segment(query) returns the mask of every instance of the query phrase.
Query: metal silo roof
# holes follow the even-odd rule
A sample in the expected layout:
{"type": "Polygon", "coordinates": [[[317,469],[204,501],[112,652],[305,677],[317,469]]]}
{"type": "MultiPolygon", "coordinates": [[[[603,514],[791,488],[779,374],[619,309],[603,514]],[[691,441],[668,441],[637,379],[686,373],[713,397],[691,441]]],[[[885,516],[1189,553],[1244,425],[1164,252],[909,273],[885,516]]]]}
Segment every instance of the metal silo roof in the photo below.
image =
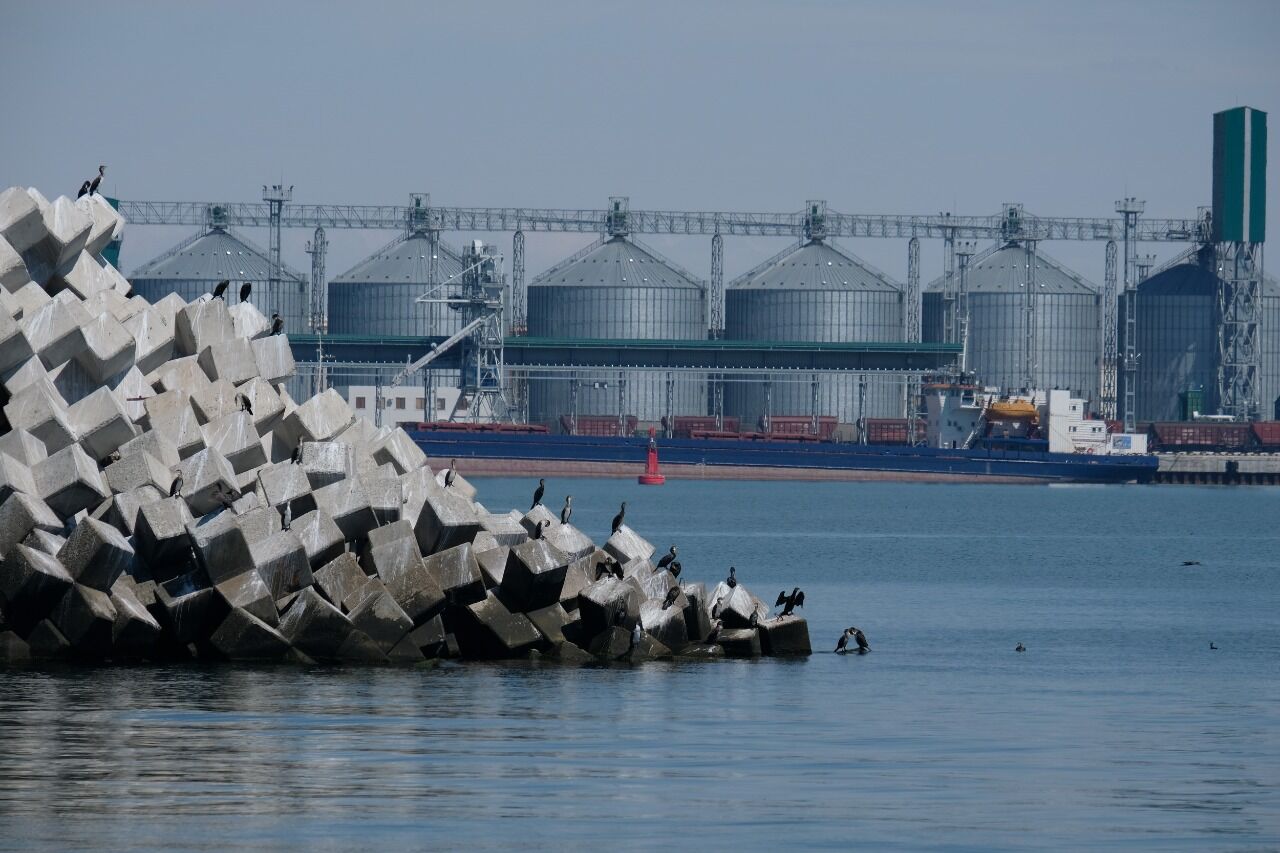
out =
{"type": "MultiPolygon", "coordinates": [[[[146,263],[135,271],[130,278],[159,281],[219,281],[225,279],[255,281],[267,281],[270,277],[270,264],[264,252],[242,238],[222,229],[214,229],[187,242],[146,263]]],[[[282,263],[280,273],[281,280],[301,282],[304,276],[282,263]]]]}
{"type": "Polygon", "coordinates": [[[623,237],[615,237],[578,256],[574,256],[544,272],[531,282],[531,286],[584,286],[689,289],[701,290],[701,286],[669,261],[623,237]]]}
{"type": "MultiPolygon", "coordinates": [[[[331,280],[331,283],[343,284],[348,283],[426,283],[429,279],[431,244],[430,239],[423,233],[413,233],[406,238],[397,240],[356,265],[345,273],[331,280]]],[[[459,252],[439,240],[439,278],[442,282],[460,272],[462,268],[459,252]]]]}
{"type": "Polygon", "coordinates": [[[789,289],[818,290],[878,291],[901,291],[903,287],[864,261],[838,247],[824,241],[812,241],[796,248],[737,279],[728,286],[736,290],[766,290],[789,289]]]}
{"type": "MultiPolygon", "coordinates": [[[[1137,287],[1143,295],[1157,295],[1166,296],[1187,295],[1216,296],[1217,288],[1217,278],[1211,270],[1194,260],[1184,263],[1175,264],[1155,274],[1141,282],[1137,287]]],[[[1280,296],[1280,282],[1268,275],[1264,275],[1262,281],[1262,294],[1269,297],[1280,296]]]]}
{"type": "MultiPolygon", "coordinates": [[[[968,293],[1021,293],[1026,279],[1026,249],[1019,243],[1010,243],[981,259],[971,263],[967,272],[966,280],[968,293]]],[[[1038,293],[1082,294],[1097,295],[1100,289],[1038,249],[1036,255],[1036,281],[1038,293]]],[[[943,289],[943,277],[938,277],[925,288],[929,291],[938,291],[943,289]]]]}

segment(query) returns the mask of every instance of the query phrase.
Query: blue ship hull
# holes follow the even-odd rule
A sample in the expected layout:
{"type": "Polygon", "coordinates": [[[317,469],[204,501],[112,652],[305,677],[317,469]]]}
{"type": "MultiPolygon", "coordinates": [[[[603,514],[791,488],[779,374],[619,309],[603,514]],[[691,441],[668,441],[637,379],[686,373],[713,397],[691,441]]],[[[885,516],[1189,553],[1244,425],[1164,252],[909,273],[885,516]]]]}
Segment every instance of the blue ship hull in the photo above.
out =
{"type": "MultiPolygon", "coordinates": [[[[804,479],[883,479],[950,480],[967,478],[1053,482],[1102,483],[1147,482],[1154,476],[1159,461],[1153,456],[1099,456],[1026,450],[981,448],[958,450],[895,446],[824,443],[799,443],[720,439],[671,439],[659,441],[660,460],[665,472],[679,476],[678,467],[699,466],[703,476],[744,477],[743,472],[769,471],[770,477],[804,479]]],[[[469,466],[473,472],[527,474],[517,463],[536,462],[549,470],[561,463],[572,473],[625,474],[643,467],[648,439],[623,437],[603,437],[434,430],[408,432],[432,459],[493,460],[498,465],[469,466]]]]}

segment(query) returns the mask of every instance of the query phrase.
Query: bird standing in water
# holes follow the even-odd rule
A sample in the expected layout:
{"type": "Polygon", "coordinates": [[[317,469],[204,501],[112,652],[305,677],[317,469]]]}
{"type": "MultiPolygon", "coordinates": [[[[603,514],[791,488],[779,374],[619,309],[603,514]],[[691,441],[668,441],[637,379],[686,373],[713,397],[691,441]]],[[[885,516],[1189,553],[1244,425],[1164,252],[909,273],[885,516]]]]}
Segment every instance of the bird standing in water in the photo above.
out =
{"type": "Polygon", "coordinates": [[[239,295],[240,302],[243,303],[248,300],[252,290],[252,282],[244,282],[240,288],[239,295]]]}
{"type": "Polygon", "coordinates": [[[858,654],[864,654],[870,651],[871,649],[865,635],[860,628],[854,627],[849,628],[853,632],[853,636],[856,641],[858,649],[858,654]]]}
{"type": "Polygon", "coordinates": [[[457,464],[456,459],[452,459],[449,469],[446,471],[444,479],[444,487],[448,488],[453,486],[455,480],[457,464]]]}
{"type": "Polygon", "coordinates": [[[1023,643],[1019,642],[1015,647],[1015,652],[1025,652],[1026,648],[1023,643]]]}
{"type": "Polygon", "coordinates": [[[562,524],[568,524],[572,515],[572,495],[566,495],[565,502],[560,514],[560,520],[562,524]]]}
{"type": "Polygon", "coordinates": [[[852,629],[847,628],[842,633],[839,639],[836,647],[834,651],[835,653],[844,654],[848,651],[847,647],[849,641],[852,636],[852,629]]]}
{"type": "Polygon", "coordinates": [[[229,285],[229,280],[224,280],[220,282],[216,286],[212,294],[212,299],[225,299],[225,293],[229,285]]]}
{"type": "Polygon", "coordinates": [[[737,584],[736,575],[736,568],[731,565],[727,579],[725,581],[726,586],[731,589],[736,588],[737,584]]]}
{"type": "Polygon", "coordinates": [[[611,533],[617,533],[624,521],[627,503],[628,502],[622,501],[619,513],[612,519],[611,533]]]}
{"type": "Polygon", "coordinates": [[[661,558],[657,565],[657,569],[660,570],[666,569],[672,564],[676,557],[677,553],[677,548],[673,543],[670,547],[669,552],[661,558]]]}
{"type": "Polygon", "coordinates": [[[540,477],[538,486],[536,489],[533,496],[533,501],[530,508],[531,510],[539,504],[540,504],[545,493],[545,479],[540,477]]]}

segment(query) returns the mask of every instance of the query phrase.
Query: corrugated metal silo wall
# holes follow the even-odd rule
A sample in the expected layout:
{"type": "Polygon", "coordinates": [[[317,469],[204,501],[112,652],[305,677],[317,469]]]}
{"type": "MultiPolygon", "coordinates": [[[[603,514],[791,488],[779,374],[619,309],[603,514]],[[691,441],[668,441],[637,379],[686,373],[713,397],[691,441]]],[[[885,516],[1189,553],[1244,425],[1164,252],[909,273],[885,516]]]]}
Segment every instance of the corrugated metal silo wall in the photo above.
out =
{"type": "MultiPolygon", "coordinates": [[[[730,339],[772,341],[848,342],[902,341],[903,335],[903,294],[899,291],[764,289],[729,289],[726,295],[726,334],[730,339]]],[[[758,424],[767,404],[771,415],[811,415],[813,396],[811,378],[806,374],[774,374],[768,401],[763,381],[729,382],[725,389],[726,412],[742,418],[744,428],[758,424]]],[[[818,415],[836,417],[840,423],[853,424],[858,418],[858,375],[818,377],[818,415]]],[[[865,417],[900,417],[903,409],[903,381],[868,373],[865,417]]]]}
{"type": "Polygon", "coordinates": [[[1276,413],[1277,400],[1280,396],[1280,287],[1270,289],[1265,282],[1263,288],[1263,317],[1261,331],[1260,395],[1259,418],[1266,420],[1280,420],[1276,413]]]}
{"type": "MultiPolygon", "coordinates": [[[[704,298],[700,289],[602,286],[529,286],[527,312],[529,335],[562,338],[634,340],[705,340],[707,333],[704,298]]],[[[572,410],[570,381],[578,381],[577,414],[582,415],[618,415],[618,371],[600,371],[596,373],[578,372],[575,378],[540,378],[530,381],[529,395],[530,421],[551,423],[572,410]],[[607,389],[591,387],[595,382],[610,384],[607,389]]],[[[626,375],[626,412],[644,421],[659,421],[667,412],[665,371],[629,371],[626,375]]],[[[705,374],[675,374],[672,415],[701,415],[707,412],[707,391],[705,374]]]]}
{"type": "MultiPolygon", "coordinates": [[[[303,333],[310,331],[310,318],[306,282],[287,280],[281,282],[274,292],[270,292],[267,281],[254,281],[250,300],[268,319],[273,312],[278,312],[285,321],[287,331],[303,333]]],[[[210,293],[219,283],[214,280],[196,280],[135,278],[129,281],[135,293],[143,297],[153,304],[170,293],[175,293],[188,302],[210,293]]],[[[230,282],[227,293],[228,302],[238,301],[238,292],[243,279],[230,282]]]]}
{"type": "MultiPolygon", "coordinates": [[[[1137,293],[1135,349],[1138,354],[1135,402],[1135,416],[1138,421],[1170,421],[1179,419],[1179,394],[1193,384],[1203,387],[1206,412],[1217,412],[1219,407],[1217,391],[1217,344],[1215,320],[1215,298],[1210,292],[1146,293],[1141,286],[1137,293]]],[[[1120,331],[1124,329],[1124,299],[1120,303],[1120,331]]],[[[1121,358],[1125,341],[1121,337],[1121,358]]],[[[1119,374],[1123,382],[1123,367],[1119,374]]]]}
{"type": "Polygon", "coordinates": [[[924,292],[922,296],[921,325],[921,341],[943,343],[945,327],[944,305],[942,293],[938,292],[924,292]]]}
{"type": "MultiPolygon", "coordinates": [[[[328,285],[330,324],[329,329],[331,333],[376,336],[449,336],[461,328],[461,313],[444,304],[416,302],[427,290],[426,285],[418,283],[344,282],[332,282],[328,285]]],[[[442,298],[459,295],[456,287],[442,290],[434,296],[442,298]]]]}

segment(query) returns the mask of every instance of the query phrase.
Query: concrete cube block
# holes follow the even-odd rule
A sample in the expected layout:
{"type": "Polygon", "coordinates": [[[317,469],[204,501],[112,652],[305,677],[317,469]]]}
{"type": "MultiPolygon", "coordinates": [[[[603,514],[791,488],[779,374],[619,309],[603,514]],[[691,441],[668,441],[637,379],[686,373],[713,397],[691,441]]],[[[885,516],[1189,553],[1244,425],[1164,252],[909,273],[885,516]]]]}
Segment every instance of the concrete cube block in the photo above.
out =
{"type": "Polygon", "coordinates": [[[93,377],[102,383],[133,366],[135,355],[135,341],[122,324],[109,313],[95,316],[84,330],[85,347],[76,355],[76,361],[93,377]]]}
{"type": "MultiPolygon", "coordinates": [[[[469,501],[473,501],[477,493],[477,489],[460,473],[455,472],[453,485],[448,487],[448,491],[469,501]]],[[[435,472],[435,478],[438,485],[444,487],[450,468],[441,468],[435,472]]],[[[457,460],[451,460],[451,465],[457,460]]]]}
{"type": "Polygon", "coordinates": [[[586,649],[593,655],[606,660],[617,660],[628,654],[632,647],[632,631],[620,626],[614,626],[592,637],[586,649]]]}
{"type": "Polygon", "coordinates": [[[11,429],[0,435],[0,454],[4,454],[26,466],[30,466],[47,457],[47,451],[43,443],[30,433],[22,429],[11,429]]]}
{"type": "Polygon", "coordinates": [[[16,308],[16,312],[11,315],[20,320],[25,320],[45,306],[53,303],[53,299],[40,285],[33,282],[29,282],[9,294],[9,303],[11,308],[16,308]]]}
{"type": "Polygon", "coordinates": [[[86,347],[84,329],[92,320],[78,303],[70,303],[56,298],[30,312],[25,312],[20,324],[33,350],[47,368],[56,367],[72,359],[86,347]]]}
{"type": "Polygon", "coordinates": [[[769,608],[756,598],[740,583],[731,589],[721,582],[711,596],[711,618],[721,620],[725,628],[736,629],[752,628],[751,619],[754,613],[758,621],[767,618],[769,608]]]}
{"type": "Polygon", "coordinates": [[[198,362],[211,381],[225,380],[234,385],[238,385],[251,379],[258,375],[252,348],[248,340],[238,337],[233,337],[227,340],[207,346],[199,353],[198,362]]]}
{"type": "Polygon", "coordinates": [[[270,333],[271,322],[251,301],[229,305],[228,311],[232,319],[234,332],[237,337],[248,339],[257,339],[270,333]]]}
{"type": "Polygon", "coordinates": [[[375,473],[357,475],[356,479],[367,497],[372,512],[379,525],[386,525],[399,520],[403,500],[401,486],[397,477],[389,473],[383,474],[375,473]]]}
{"type": "Polygon", "coordinates": [[[271,431],[279,422],[283,415],[284,407],[278,395],[270,384],[257,376],[237,386],[237,391],[245,396],[250,402],[255,428],[260,436],[269,435],[271,431]]]}
{"type": "Polygon", "coordinates": [[[122,321],[124,328],[135,340],[135,364],[144,375],[155,371],[171,359],[175,350],[176,333],[173,320],[162,312],[153,308],[136,312],[122,321]]]}
{"type": "Polygon", "coordinates": [[[186,524],[186,530],[189,541],[199,563],[213,583],[239,575],[251,569],[254,565],[249,542],[234,513],[221,508],[186,524]]]}
{"type": "Polygon", "coordinates": [[[379,579],[370,579],[347,615],[354,627],[363,633],[385,654],[401,641],[414,627],[414,623],[379,579]]]}
{"type": "Polygon", "coordinates": [[[415,530],[420,548],[425,555],[472,541],[481,528],[479,514],[471,502],[459,494],[454,494],[450,488],[427,492],[415,526],[415,530]]]}
{"type": "Polygon", "coordinates": [[[759,622],[758,626],[762,653],[771,656],[808,655],[812,653],[807,622],[804,618],[793,616],[759,622]]]}
{"type": "Polygon", "coordinates": [[[566,575],[570,558],[543,538],[525,542],[511,547],[501,586],[502,595],[505,602],[522,610],[538,609],[556,603],[559,599],[566,575]]]}
{"type": "Polygon", "coordinates": [[[266,584],[275,600],[309,586],[314,582],[306,552],[297,534],[290,530],[278,532],[260,541],[249,544],[254,567],[266,584]]]}
{"type": "Polygon", "coordinates": [[[278,624],[278,615],[270,589],[260,575],[252,569],[214,583],[216,591],[230,608],[245,610],[264,622],[274,627],[278,624]]]}
{"type": "Polygon", "coordinates": [[[108,384],[116,393],[124,405],[126,414],[136,424],[144,415],[145,411],[143,402],[155,393],[143,374],[136,367],[131,367],[122,374],[118,374],[108,380],[108,384]]]}
{"type": "Polygon", "coordinates": [[[412,536],[402,536],[370,546],[366,553],[370,555],[366,565],[373,569],[382,585],[415,624],[420,624],[440,612],[445,603],[445,593],[420,556],[412,536]]]}
{"type": "MultiPolygon", "coordinates": [[[[236,524],[241,530],[251,547],[281,532],[282,528],[282,520],[277,508],[263,505],[257,505],[252,508],[236,513],[236,524]]],[[[256,496],[250,493],[245,498],[253,497],[256,501],[256,496]]]]}
{"type": "Polygon", "coordinates": [[[309,564],[314,570],[327,564],[342,554],[344,550],[344,539],[340,528],[327,514],[318,509],[293,518],[291,528],[298,536],[306,552],[309,564]]]}
{"type": "Polygon", "coordinates": [[[544,529],[544,538],[572,559],[579,559],[590,555],[596,550],[594,542],[583,532],[571,524],[562,524],[558,522],[549,529],[544,529]]]}
{"type": "Polygon", "coordinates": [[[509,547],[519,544],[528,540],[529,534],[521,523],[507,515],[500,515],[486,512],[480,515],[481,533],[476,537],[487,535],[492,539],[493,543],[492,547],[504,546],[509,547]]]}
{"type": "Polygon", "coordinates": [[[210,422],[225,415],[240,411],[241,407],[235,386],[228,382],[220,379],[197,389],[191,395],[192,407],[202,424],[210,422]]]}
{"type": "Polygon", "coordinates": [[[85,245],[85,252],[96,255],[101,253],[107,246],[118,229],[123,228],[123,219],[100,194],[94,193],[75,199],[74,205],[91,220],[91,229],[85,245]]]}
{"type": "Polygon", "coordinates": [[[633,585],[613,577],[606,577],[589,585],[578,595],[578,607],[584,635],[593,638],[614,626],[629,632],[637,625],[644,598],[640,591],[633,585]]]}
{"type": "Polygon", "coordinates": [[[509,556],[509,547],[500,546],[479,551],[473,543],[473,552],[480,570],[482,579],[486,588],[492,588],[500,586],[505,573],[505,569],[509,556]]]}
{"type": "Polygon", "coordinates": [[[289,641],[269,623],[262,620],[251,612],[240,608],[232,608],[209,639],[211,646],[229,660],[277,660],[283,658],[290,649],[289,641]]]}
{"type": "Polygon", "coordinates": [[[406,473],[400,477],[402,496],[401,518],[407,520],[416,527],[428,491],[441,491],[441,487],[435,482],[434,475],[429,468],[425,466],[406,473]]]}
{"type": "Polygon", "coordinates": [[[426,455],[402,428],[396,427],[388,436],[373,444],[371,451],[372,458],[380,464],[392,464],[399,475],[426,465],[426,455]]]}
{"type": "Polygon", "coordinates": [[[722,648],[726,657],[745,658],[759,657],[762,653],[762,649],[759,631],[754,628],[745,628],[731,629],[725,628],[720,631],[717,642],[722,648]]]}
{"type": "Polygon", "coordinates": [[[340,649],[354,628],[349,619],[337,608],[312,588],[305,588],[280,620],[279,631],[292,645],[316,660],[338,659],[340,649]]]}
{"type": "Polygon", "coordinates": [[[221,622],[230,608],[216,589],[208,584],[200,572],[192,572],[174,577],[159,584],[155,591],[157,604],[156,615],[165,633],[177,643],[184,645],[205,639],[221,622]]]}
{"type": "Polygon", "coordinates": [[[55,512],[62,517],[70,517],[81,511],[95,507],[110,495],[110,491],[95,462],[77,445],[73,444],[55,453],[32,467],[32,474],[41,499],[55,512]]]}
{"type": "Polygon", "coordinates": [[[75,582],[108,593],[119,577],[132,567],[134,560],[134,549],[128,540],[115,528],[103,522],[90,518],[85,518],[79,522],[71,532],[58,555],[58,559],[75,582]]]}
{"type": "Polygon", "coordinates": [[[176,328],[177,316],[188,304],[183,298],[176,293],[168,293],[164,297],[153,303],[152,307],[156,310],[162,312],[176,328]]]}
{"type": "Polygon", "coordinates": [[[139,599],[130,584],[117,582],[113,587],[109,597],[116,614],[113,622],[111,639],[114,657],[145,657],[153,654],[160,639],[161,631],[159,623],[139,599]]]}
{"type": "Polygon", "coordinates": [[[526,512],[520,520],[520,524],[527,533],[532,534],[535,530],[539,521],[543,523],[544,534],[560,522],[558,515],[552,513],[544,504],[538,504],[526,512]]]}
{"type": "Polygon", "coordinates": [[[156,369],[147,377],[157,391],[178,391],[190,395],[200,390],[207,389],[212,383],[199,365],[197,357],[192,356],[171,358],[156,369]]]}
{"type": "Polygon", "coordinates": [[[210,421],[202,427],[206,447],[221,454],[231,466],[235,473],[241,474],[267,464],[267,458],[251,415],[243,411],[236,411],[210,421]]]}
{"type": "Polygon", "coordinates": [[[105,271],[105,263],[87,251],[81,251],[68,270],[50,278],[45,287],[52,293],[57,293],[63,290],[69,290],[84,303],[97,294],[112,287],[105,271]]]}
{"type": "Polygon", "coordinates": [[[40,660],[45,659],[61,659],[69,657],[73,651],[70,643],[57,628],[50,619],[44,619],[39,622],[26,638],[30,653],[32,659],[40,660]]]}
{"type": "Polygon", "coordinates": [[[354,476],[354,460],[351,444],[334,441],[313,441],[303,443],[301,447],[301,458],[299,466],[305,474],[312,489],[317,489],[354,476]]]}
{"type": "Polygon", "coordinates": [[[21,493],[12,493],[0,501],[0,555],[4,554],[26,538],[35,528],[57,533],[63,529],[63,524],[57,515],[40,497],[21,493]]]}
{"type": "Polygon", "coordinates": [[[91,218],[75,206],[74,202],[65,196],[60,196],[41,210],[44,221],[45,234],[41,242],[32,248],[49,264],[51,271],[56,272],[69,268],[86,245],[91,232],[93,223],[91,218]]]}
{"type": "Polygon", "coordinates": [[[671,650],[678,650],[688,643],[686,628],[682,607],[677,604],[664,608],[661,601],[648,600],[640,606],[640,623],[645,632],[671,650]]]}
{"type": "Polygon", "coordinates": [[[47,616],[74,584],[71,577],[56,558],[39,550],[20,544],[15,544],[5,550],[4,557],[0,561],[0,598],[5,604],[5,620],[22,634],[27,634],[39,621],[47,616]]]}
{"type": "Polygon", "coordinates": [[[576,609],[578,594],[589,585],[595,582],[597,575],[596,567],[600,561],[599,555],[604,555],[601,550],[571,561],[566,572],[565,580],[560,593],[559,601],[567,607],[576,609]]]}
{"type": "Polygon", "coordinates": [[[681,589],[686,601],[684,609],[684,615],[687,638],[694,643],[703,643],[711,632],[713,627],[710,617],[705,585],[701,583],[686,583],[681,585],[681,589]]]}
{"type": "Polygon", "coordinates": [[[13,249],[20,253],[24,252],[36,245],[44,239],[46,231],[41,211],[34,200],[23,188],[11,187],[0,192],[0,234],[13,249]]]}
{"type": "Polygon", "coordinates": [[[234,328],[226,303],[221,299],[198,300],[185,306],[176,313],[177,351],[183,355],[197,355],[210,346],[230,340],[235,337],[234,328]]]}
{"type": "Polygon", "coordinates": [[[270,383],[282,382],[295,376],[295,364],[287,336],[283,335],[269,335],[252,341],[251,346],[256,373],[270,383]]]}
{"type": "Polygon", "coordinates": [[[223,506],[217,495],[235,496],[235,471],[222,455],[215,450],[206,448],[183,460],[176,468],[183,481],[181,495],[188,504],[193,514],[199,516],[223,506]]]}
{"type": "Polygon", "coordinates": [[[339,481],[312,492],[316,507],[329,515],[339,527],[347,541],[365,538],[371,530],[378,526],[378,521],[371,508],[366,491],[357,479],[339,481]]]}
{"type": "Polygon", "coordinates": [[[116,494],[149,485],[166,494],[171,484],[172,476],[167,467],[145,450],[138,450],[126,455],[121,455],[119,459],[109,465],[104,472],[109,488],[116,494]]]}
{"type": "Polygon", "coordinates": [[[32,530],[22,542],[22,544],[41,552],[56,557],[66,539],[60,535],[37,528],[32,530]]]}
{"type": "Polygon", "coordinates": [[[150,485],[146,485],[133,489],[118,493],[98,507],[91,516],[111,525],[126,536],[133,536],[136,530],[137,515],[143,505],[161,500],[164,496],[161,491],[150,485]]]}
{"type": "Polygon", "coordinates": [[[425,569],[442,591],[446,600],[452,604],[468,604],[482,600],[486,594],[486,588],[478,561],[469,543],[464,543],[424,558],[423,562],[425,569]]]}
{"type": "Polygon", "coordinates": [[[78,437],[80,446],[94,460],[105,459],[122,445],[137,436],[137,430],[128,415],[118,394],[109,388],[102,387],[69,407],[68,413],[70,424],[78,437]]]}
{"type": "MultiPolygon", "coordinates": [[[[175,444],[158,431],[149,429],[120,447],[118,452],[123,456],[142,451],[149,453],[167,469],[171,469],[177,466],[181,459],[175,444]]],[[[168,488],[161,489],[167,494],[168,488]]]]}
{"type": "MultiPolygon", "coordinates": [[[[186,459],[205,449],[205,438],[200,419],[192,406],[190,397],[184,391],[172,390],[157,394],[143,401],[144,413],[140,423],[145,430],[155,433],[157,438],[173,448],[179,459],[186,459]]],[[[177,466],[177,461],[168,462],[170,468],[177,466]]]]}
{"type": "Polygon", "coordinates": [[[297,446],[299,441],[313,442],[333,439],[353,422],[355,417],[347,403],[335,389],[331,388],[300,405],[286,415],[278,431],[289,446],[297,446]]]}
{"type": "Polygon", "coordinates": [[[9,664],[25,662],[31,659],[31,651],[28,643],[12,630],[0,630],[0,664],[9,664]]]}
{"type": "Polygon", "coordinates": [[[158,579],[167,580],[191,553],[191,542],[187,534],[187,527],[194,521],[186,503],[182,498],[172,497],[141,505],[138,511],[135,524],[135,540],[137,552],[150,567],[158,579]]]}
{"type": "Polygon", "coordinates": [[[20,252],[13,248],[4,237],[0,235],[0,289],[7,293],[16,291],[31,281],[25,262],[20,252]]]}
{"type": "Polygon", "coordinates": [[[274,507],[281,507],[288,502],[295,519],[302,515],[315,509],[316,505],[309,482],[301,466],[284,462],[260,468],[257,473],[257,480],[264,494],[265,503],[274,507]]]}
{"type": "Polygon", "coordinates": [[[618,531],[612,534],[603,549],[620,562],[624,564],[636,559],[643,560],[649,560],[656,550],[654,546],[625,524],[620,527],[618,531]]]}
{"type": "Polygon", "coordinates": [[[67,590],[51,614],[51,620],[71,645],[77,654],[92,657],[106,657],[110,652],[113,626],[117,614],[107,593],[94,588],[77,583],[67,590]]]}
{"type": "Polygon", "coordinates": [[[566,641],[563,631],[564,627],[572,620],[569,614],[560,604],[556,604],[530,611],[526,615],[546,640],[558,645],[566,641]]]}
{"type": "Polygon", "coordinates": [[[519,655],[543,643],[543,637],[531,621],[523,614],[510,612],[491,591],[485,599],[450,612],[456,616],[449,622],[465,657],[484,659],[502,659],[519,655]]]}
{"type": "Polygon", "coordinates": [[[315,585],[327,599],[337,607],[349,610],[362,596],[364,588],[370,580],[360,567],[354,555],[344,552],[314,572],[315,585]]]}
{"type": "Polygon", "coordinates": [[[5,499],[14,492],[19,492],[34,496],[39,495],[30,468],[26,465],[4,454],[0,454],[0,501],[5,499]]]}
{"type": "Polygon", "coordinates": [[[20,324],[5,313],[0,311],[0,373],[20,366],[31,358],[34,352],[20,324]]]}
{"type": "Polygon", "coordinates": [[[360,554],[360,563],[366,574],[376,574],[380,561],[384,566],[422,560],[412,528],[406,522],[400,521],[369,530],[367,545],[360,554]],[[380,553],[380,549],[389,549],[380,553]]]}

